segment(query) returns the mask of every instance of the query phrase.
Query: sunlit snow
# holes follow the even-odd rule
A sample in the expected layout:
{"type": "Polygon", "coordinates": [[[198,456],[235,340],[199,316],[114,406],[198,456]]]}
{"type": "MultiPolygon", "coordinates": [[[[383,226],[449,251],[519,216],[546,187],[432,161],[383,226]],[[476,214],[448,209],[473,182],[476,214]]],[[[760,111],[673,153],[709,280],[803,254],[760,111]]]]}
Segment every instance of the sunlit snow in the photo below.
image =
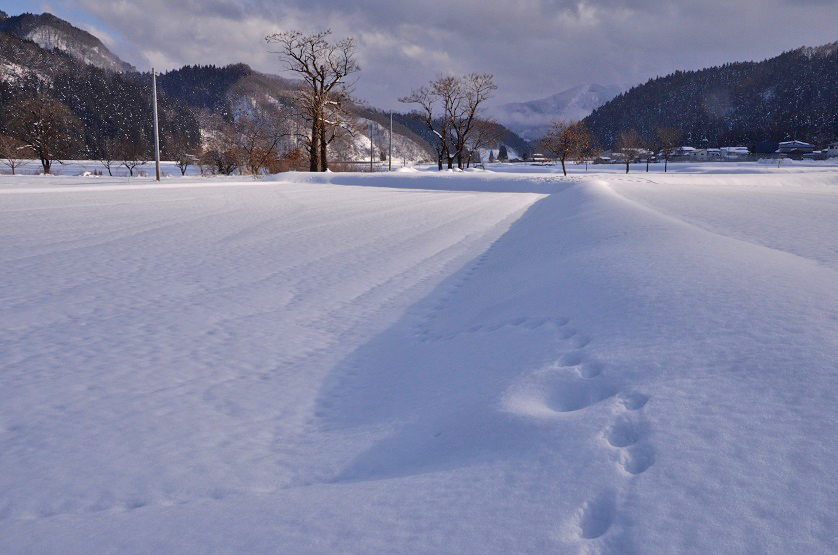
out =
{"type": "Polygon", "coordinates": [[[0,191],[0,553],[824,553],[838,551],[838,312],[838,168],[834,165],[672,164],[669,173],[573,166],[567,179],[554,167],[494,164],[492,171],[288,174],[262,179],[145,178],[1,176],[0,191]]]}

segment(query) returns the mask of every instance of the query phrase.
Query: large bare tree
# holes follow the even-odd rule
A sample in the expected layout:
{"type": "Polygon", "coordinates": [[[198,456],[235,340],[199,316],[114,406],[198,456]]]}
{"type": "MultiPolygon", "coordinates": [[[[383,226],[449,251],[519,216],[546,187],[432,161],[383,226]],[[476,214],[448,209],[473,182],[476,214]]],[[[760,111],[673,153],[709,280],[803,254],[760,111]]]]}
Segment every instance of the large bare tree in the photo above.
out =
{"type": "Polygon", "coordinates": [[[356,60],[357,48],[354,38],[348,38],[335,42],[330,42],[331,31],[327,30],[307,36],[299,31],[291,31],[274,34],[266,37],[267,42],[278,46],[277,53],[285,69],[300,76],[303,82],[295,97],[295,102],[302,116],[311,126],[307,145],[310,159],[310,171],[326,171],[328,167],[327,146],[342,130],[342,123],[338,118],[345,113],[354,83],[350,81],[352,75],[361,70],[356,60]]]}
{"type": "Polygon", "coordinates": [[[10,135],[24,143],[40,161],[45,175],[50,173],[53,162],[70,155],[76,143],[77,133],[81,124],[66,105],[44,93],[21,99],[9,106],[6,113],[7,129],[10,135]]]}

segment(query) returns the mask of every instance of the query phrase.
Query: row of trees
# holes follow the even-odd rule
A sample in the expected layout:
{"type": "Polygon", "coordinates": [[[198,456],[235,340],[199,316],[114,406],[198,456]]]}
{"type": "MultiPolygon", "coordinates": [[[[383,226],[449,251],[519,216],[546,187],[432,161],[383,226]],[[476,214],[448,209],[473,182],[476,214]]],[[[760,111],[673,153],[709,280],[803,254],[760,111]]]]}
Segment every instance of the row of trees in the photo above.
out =
{"type": "MultiPolygon", "coordinates": [[[[192,89],[202,92],[197,107],[183,101],[183,82],[163,79],[172,94],[162,94],[160,107],[162,156],[175,160],[183,173],[190,164],[199,164],[203,172],[229,174],[234,172],[257,174],[300,165],[302,149],[308,154],[310,171],[328,170],[327,147],[357,132],[357,126],[350,115],[352,84],[347,77],[358,71],[355,41],[351,39],[331,43],[328,31],[307,36],[295,31],[267,37],[268,42],[280,45],[279,54],[285,66],[304,78],[302,86],[295,87],[281,103],[272,98],[260,103],[255,99],[266,94],[242,95],[234,99],[216,98],[221,91],[230,91],[230,82],[211,95],[193,83],[192,89]]],[[[109,173],[117,166],[124,166],[130,175],[152,157],[150,89],[143,74],[121,75],[82,66],[76,71],[62,71],[47,81],[34,80],[11,87],[4,83],[0,92],[0,157],[14,172],[28,159],[39,158],[45,173],[50,173],[54,162],[69,158],[99,159],[109,173]]],[[[243,66],[214,72],[206,68],[189,68],[193,73],[202,71],[234,79],[249,75],[250,69],[243,66]]]]}
{"type": "MultiPolygon", "coordinates": [[[[190,165],[197,164],[203,173],[229,175],[235,172],[256,175],[290,169],[300,169],[301,156],[292,140],[287,140],[295,135],[290,119],[279,114],[281,109],[265,110],[251,104],[227,122],[223,120],[207,123],[213,129],[201,144],[175,132],[167,133],[167,153],[184,175],[190,165]]],[[[55,162],[72,156],[78,152],[83,141],[84,126],[77,116],[63,103],[42,92],[18,100],[7,106],[4,112],[5,132],[0,135],[0,162],[11,169],[12,175],[32,158],[39,160],[44,173],[50,173],[55,162]]],[[[101,141],[93,158],[100,161],[110,176],[117,166],[124,167],[132,177],[137,169],[153,158],[151,143],[142,133],[132,133],[121,137],[110,137],[101,141]]]]}
{"type": "MultiPolygon", "coordinates": [[[[206,93],[191,99],[202,103],[193,107],[183,96],[184,80],[162,78],[161,143],[164,158],[174,159],[184,174],[191,164],[199,164],[205,173],[229,174],[235,172],[257,174],[287,166],[297,167],[305,157],[310,171],[328,171],[330,150],[352,152],[352,138],[362,132],[355,116],[357,102],[352,98],[356,75],[360,70],[356,41],[351,38],[333,41],[329,30],[308,35],[295,30],[267,36],[284,68],[301,79],[278,103],[275,98],[271,107],[259,102],[252,95],[234,99],[206,93]]],[[[14,172],[26,158],[39,158],[45,173],[50,173],[54,161],[73,157],[100,160],[109,174],[116,166],[124,166],[130,175],[153,156],[148,75],[120,75],[85,67],[77,72],[62,72],[48,81],[34,83],[9,94],[10,102],[0,98],[2,120],[0,156],[14,172]]],[[[399,100],[418,106],[417,113],[434,138],[438,168],[467,167],[479,149],[497,144],[502,127],[480,117],[480,109],[496,89],[492,74],[474,74],[440,77],[399,100]]],[[[251,75],[244,65],[216,73],[215,68],[187,68],[191,72],[219,74],[230,79],[251,75]]]]}
{"type": "MultiPolygon", "coordinates": [[[[602,150],[594,136],[582,121],[573,122],[562,120],[552,122],[545,136],[540,143],[541,148],[561,162],[563,173],[567,176],[566,161],[586,162],[597,157],[602,150]]],[[[649,160],[654,152],[662,151],[665,162],[664,169],[666,173],[671,151],[678,145],[682,135],[680,129],[668,127],[658,127],[652,137],[645,137],[633,129],[624,130],[619,133],[615,142],[613,152],[619,155],[629,173],[631,162],[645,157],[647,172],[649,168],[649,160]]]]}

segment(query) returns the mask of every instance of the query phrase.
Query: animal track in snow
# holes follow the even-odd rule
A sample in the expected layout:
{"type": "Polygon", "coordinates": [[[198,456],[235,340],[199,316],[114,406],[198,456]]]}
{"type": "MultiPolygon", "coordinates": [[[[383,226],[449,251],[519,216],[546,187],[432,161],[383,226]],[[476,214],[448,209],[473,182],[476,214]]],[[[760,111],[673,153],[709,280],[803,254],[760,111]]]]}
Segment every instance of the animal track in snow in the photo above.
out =
{"type": "Polygon", "coordinates": [[[564,367],[575,366],[581,364],[584,359],[582,351],[572,351],[565,354],[559,359],[559,365],[564,367]]]}
{"type": "Polygon", "coordinates": [[[589,379],[595,378],[599,376],[602,372],[602,365],[597,362],[585,362],[578,367],[577,370],[579,374],[582,378],[589,379]]]}
{"type": "Polygon", "coordinates": [[[620,457],[620,464],[625,471],[631,474],[636,475],[643,473],[655,463],[655,452],[652,446],[647,443],[640,443],[628,447],[622,450],[620,457]]]}
{"type": "Polygon", "coordinates": [[[655,450],[648,440],[648,426],[637,416],[627,416],[642,409],[648,402],[648,396],[637,392],[622,393],[623,415],[602,432],[609,445],[619,450],[619,466],[626,472],[633,475],[638,475],[643,473],[655,463],[655,450]]]}
{"type": "Polygon", "coordinates": [[[610,490],[606,490],[587,502],[582,506],[579,521],[580,536],[585,539],[595,539],[600,537],[607,532],[613,523],[616,512],[616,506],[615,493],[610,490]]]}
{"type": "Polygon", "coordinates": [[[572,346],[576,349],[581,349],[585,347],[590,344],[591,338],[584,335],[580,335],[576,334],[572,339],[572,346]]]}
{"type": "Polygon", "coordinates": [[[570,412],[583,409],[609,398],[616,394],[615,389],[608,384],[600,381],[581,381],[577,380],[571,381],[566,381],[554,389],[547,401],[548,407],[557,412],[570,412]]]}
{"type": "Polygon", "coordinates": [[[641,409],[645,406],[648,401],[648,396],[635,392],[630,392],[622,395],[622,401],[625,408],[632,411],[641,409]]]}
{"type": "Polygon", "coordinates": [[[604,435],[609,444],[618,448],[631,446],[635,444],[643,438],[644,434],[643,427],[636,422],[626,419],[622,419],[614,423],[606,431],[604,435]]]}

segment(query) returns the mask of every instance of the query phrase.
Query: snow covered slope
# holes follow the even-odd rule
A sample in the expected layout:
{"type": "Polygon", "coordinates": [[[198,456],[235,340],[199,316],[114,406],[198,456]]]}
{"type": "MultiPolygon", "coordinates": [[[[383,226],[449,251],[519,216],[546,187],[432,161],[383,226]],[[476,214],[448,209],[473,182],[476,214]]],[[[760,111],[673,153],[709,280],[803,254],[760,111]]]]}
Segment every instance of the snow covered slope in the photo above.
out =
{"type": "Polygon", "coordinates": [[[838,287],[838,169],[717,165],[718,173],[688,173],[711,167],[681,165],[669,174],[437,173],[282,175],[271,181],[171,179],[164,182],[28,177],[0,180],[0,492],[0,552],[192,553],[197,552],[406,553],[653,553],[694,552],[825,553],[837,550],[838,418],[838,287]]]}
{"type": "Polygon", "coordinates": [[[573,121],[580,120],[589,115],[595,109],[609,101],[624,89],[617,86],[605,86],[592,84],[578,86],[543,99],[520,103],[511,103],[488,108],[486,113],[527,140],[535,140],[543,137],[551,121],[558,119],[573,121]]]}
{"type": "Polygon", "coordinates": [[[107,70],[119,72],[133,71],[133,67],[120,59],[114,54],[96,37],[90,33],[74,26],[66,21],[48,13],[38,15],[26,13],[21,15],[4,18],[0,18],[0,32],[7,32],[32,41],[48,51],[54,49],[59,50],[86,64],[93,65],[107,70]]]}

